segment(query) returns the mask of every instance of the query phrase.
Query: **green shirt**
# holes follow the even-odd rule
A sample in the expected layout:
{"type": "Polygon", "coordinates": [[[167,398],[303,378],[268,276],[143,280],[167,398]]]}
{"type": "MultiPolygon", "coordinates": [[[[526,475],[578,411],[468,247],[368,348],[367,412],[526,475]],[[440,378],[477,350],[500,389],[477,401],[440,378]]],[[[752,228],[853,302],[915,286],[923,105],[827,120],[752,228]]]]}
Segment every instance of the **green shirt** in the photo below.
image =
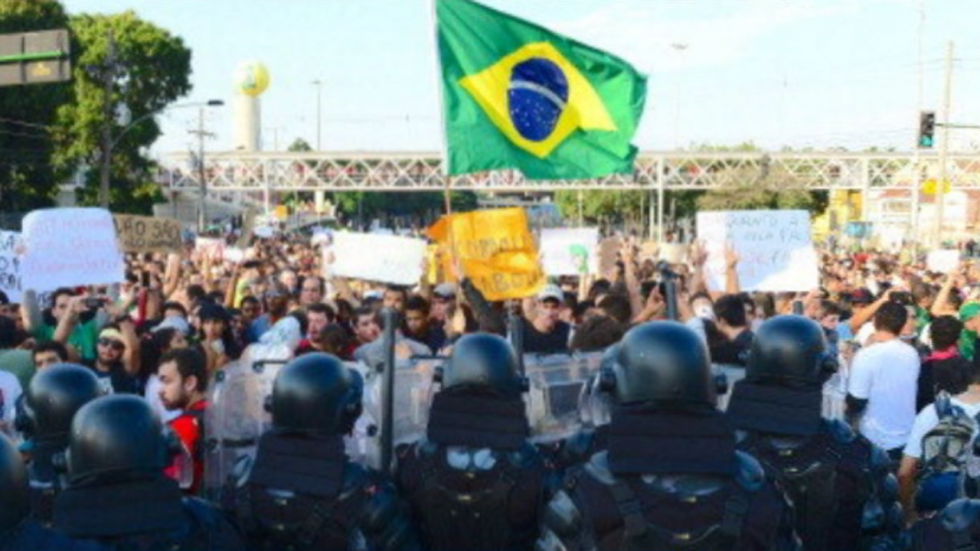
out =
{"type": "Polygon", "coordinates": [[[0,370],[6,371],[16,376],[20,383],[22,388],[26,391],[30,381],[34,374],[35,368],[31,351],[18,349],[8,349],[6,350],[0,350],[0,370]]]}
{"type": "MultiPolygon", "coordinates": [[[[76,324],[68,340],[68,344],[75,348],[81,359],[91,361],[96,359],[97,351],[96,347],[99,333],[98,321],[94,318],[87,322],[76,324]]],[[[48,341],[52,340],[56,329],[55,326],[45,324],[34,330],[34,337],[39,341],[48,341]]]]}
{"type": "Polygon", "coordinates": [[[961,355],[969,361],[973,361],[977,336],[977,332],[966,330],[962,330],[959,341],[959,350],[961,355]]]}

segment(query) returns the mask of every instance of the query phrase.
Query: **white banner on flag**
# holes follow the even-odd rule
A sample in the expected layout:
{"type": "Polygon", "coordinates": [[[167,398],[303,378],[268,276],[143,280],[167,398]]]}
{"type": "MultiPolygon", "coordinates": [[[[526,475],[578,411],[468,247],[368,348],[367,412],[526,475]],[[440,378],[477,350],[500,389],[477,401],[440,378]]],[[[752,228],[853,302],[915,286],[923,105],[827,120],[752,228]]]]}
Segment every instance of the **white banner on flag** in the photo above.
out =
{"type": "Polygon", "coordinates": [[[800,210],[779,211],[723,211],[701,212],[697,214],[697,238],[705,243],[707,251],[706,277],[710,290],[724,290],[726,279],[725,246],[730,245],[739,256],[738,271],[741,290],[778,292],[807,291],[819,287],[818,258],[811,239],[809,212],[800,210]]]}
{"type": "Polygon", "coordinates": [[[542,266],[546,274],[550,276],[571,275],[581,275],[585,273],[598,274],[599,262],[596,252],[599,234],[597,228],[584,228],[580,229],[541,229],[540,252],[542,260],[542,266]]]}
{"type": "Polygon", "coordinates": [[[402,285],[414,285],[420,281],[422,274],[422,264],[426,250],[426,240],[389,235],[338,232],[333,235],[334,241],[330,251],[335,259],[331,269],[332,276],[353,278],[402,285]]]}
{"type": "Polygon", "coordinates": [[[22,235],[25,251],[21,264],[23,288],[42,292],[64,287],[121,283],[124,278],[124,262],[117,238],[113,217],[109,211],[98,208],[55,208],[32,211],[24,218],[22,235]]]}

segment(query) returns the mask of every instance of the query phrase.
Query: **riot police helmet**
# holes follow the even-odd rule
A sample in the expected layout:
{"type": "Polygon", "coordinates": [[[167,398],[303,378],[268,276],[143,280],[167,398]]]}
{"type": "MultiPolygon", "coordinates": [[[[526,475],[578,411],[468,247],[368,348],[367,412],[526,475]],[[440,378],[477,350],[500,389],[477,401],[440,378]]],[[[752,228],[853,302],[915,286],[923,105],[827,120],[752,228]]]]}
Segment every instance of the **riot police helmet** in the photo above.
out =
{"type": "Polygon", "coordinates": [[[513,348],[508,341],[497,335],[480,333],[463,336],[454,346],[450,359],[441,375],[442,389],[452,392],[465,392],[488,393],[504,398],[517,399],[527,388],[526,380],[519,374],[518,360],[513,348]]]}
{"type": "Polygon", "coordinates": [[[350,432],[362,410],[363,380],[358,372],[350,369],[337,357],[327,353],[310,353],[295,359],[282,369],[275,379],[270,407],[274,430],[318,434],[344,434],[350,432]]]}
{"type": "Polygon", "coordinates": [[[620,344],[614,361],[604,367],[600,375],[602,389],[611,392],[614,402],[619,405],[684,406],[715,406],[717,394],[706,345],[694,331],[679,323],[668,321],[655,321],[638,325],[627,332],[620,344]]]}
{"type": "Polygon", "coordinates": [[[160,419],[145,400],[137,396],[117,394],[98,398],[84,405],[76,414],[72,422],[66,459],[66,464],[70,483],[74,484],[94,478],[117,476],[128,476],[157,475],[170,464],[172,458],[180,449],[180,443],[173,431],[163,425],[160,419]]]}
{"type": "Polygon", "coordinates": [[[0,433],[0,537],[24,521],[30,515],[30,501],[28,487],[28,478],[23,461],[13,443],[0,433]]]}
{"type": "Polygon", "coordinates": [[[836,369],[836,362],[829,352],[824,332],[821,326],[811,319],[797,315],[785,315],[772,318],[764,322],[757,331],[749,356],[746,371],[746,380],[753,383],[779,386],[803,388],[809,387],[820,388],[836,369]]]}
{"type": "Polygon", "coordinates": [[[90,369],[76,364],[57,364],[40,371],[32,378],[24,395],[23,408],[18,414],[16,422],[17,428],[32,438],[44,439],[61,437],[67,439],[73,418],[78,410],[87,403],[102,395],[102,389],[96,376],[90,369]]]}

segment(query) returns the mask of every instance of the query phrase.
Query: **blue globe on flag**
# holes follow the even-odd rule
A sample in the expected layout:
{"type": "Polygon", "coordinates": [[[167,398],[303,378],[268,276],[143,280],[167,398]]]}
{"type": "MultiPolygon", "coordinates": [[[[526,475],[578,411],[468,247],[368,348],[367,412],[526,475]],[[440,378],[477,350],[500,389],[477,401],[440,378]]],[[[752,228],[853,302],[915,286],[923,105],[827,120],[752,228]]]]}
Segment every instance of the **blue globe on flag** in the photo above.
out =
{"type": "Polygon", "coordinates": [[[530,141],[539,142],[547,139],[554,131],[567,104],[569,96],[568,80],[560,67],[551,60],[539,57],[529,59],[514,66],[508,90],[510,120],[515,128],[522,137],[530,141]]]}

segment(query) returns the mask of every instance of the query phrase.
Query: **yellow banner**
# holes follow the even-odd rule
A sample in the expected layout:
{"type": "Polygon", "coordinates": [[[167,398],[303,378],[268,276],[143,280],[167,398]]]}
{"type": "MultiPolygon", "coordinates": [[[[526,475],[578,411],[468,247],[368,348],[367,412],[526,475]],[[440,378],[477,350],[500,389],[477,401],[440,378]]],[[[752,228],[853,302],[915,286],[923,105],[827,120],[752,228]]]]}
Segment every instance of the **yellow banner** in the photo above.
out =
{"type": "Polygon", "coordinates": [[[463,272],[483,294],[487,300],[494,301],[522,298],[535,295],[546,283],[546,277],[541,267],[536,243],[528,228],[526,212],[518,207],[483,211],[445,216],[438,222],[428,229],[428,235],[449,250],[453,250],[460,260],[463,272]]]}

